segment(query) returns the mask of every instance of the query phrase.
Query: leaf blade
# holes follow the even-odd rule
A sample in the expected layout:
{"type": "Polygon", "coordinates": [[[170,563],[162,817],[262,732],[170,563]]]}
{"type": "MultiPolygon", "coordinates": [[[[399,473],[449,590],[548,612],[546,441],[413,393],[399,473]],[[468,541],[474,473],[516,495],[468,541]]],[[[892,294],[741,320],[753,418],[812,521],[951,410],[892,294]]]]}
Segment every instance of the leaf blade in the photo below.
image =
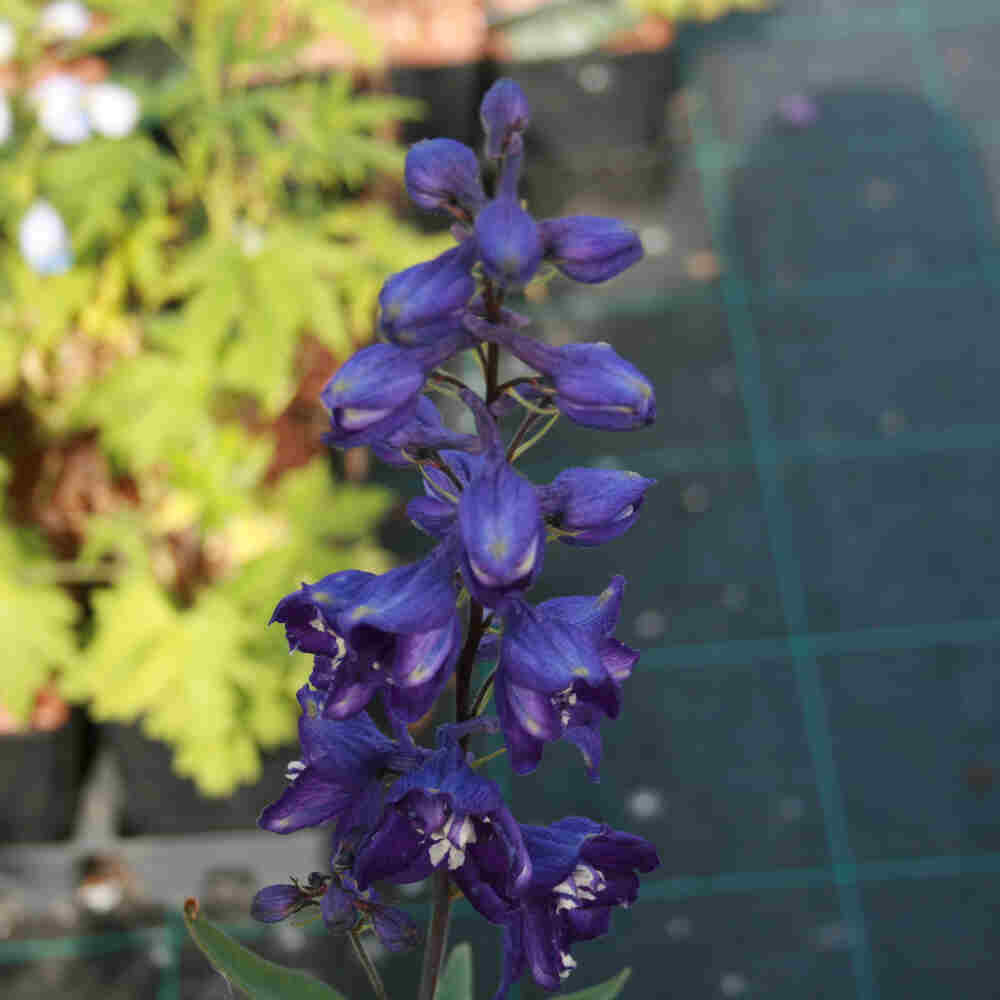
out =
{"type": "Polygon", "coordinates": [[[563,996],[562,1000],[614,1000],[619,996],[631,974],[631,967],[625,967],[618,975],[600,984],[563,996]]]}
{"type": "Polygon", "coordinates": [[[262,958],[234,940],[213,923],[200,916],[197,901],[193,898],[186,901],[184,907],[184,920],[191,938],[216,970],[254,1000],[345,1000],[343,995],[311,976],[297,970],[288,969],[262,958]]]}
{"type": "Polygon", "coordinates": [[[473,956],[471,946],[467,941],[455,946],[451,952],[442,975],[439,981],[435,995],[435,1000],[473,1000],[473,956]]]}

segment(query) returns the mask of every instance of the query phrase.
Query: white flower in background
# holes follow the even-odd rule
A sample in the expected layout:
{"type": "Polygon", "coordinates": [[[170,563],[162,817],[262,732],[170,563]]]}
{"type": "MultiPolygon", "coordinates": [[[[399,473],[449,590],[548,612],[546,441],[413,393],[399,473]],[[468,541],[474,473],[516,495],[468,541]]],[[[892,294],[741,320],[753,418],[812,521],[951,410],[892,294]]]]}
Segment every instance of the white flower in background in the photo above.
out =
{"type": "Polygon", "coordinates": [[[57,0],[43,7],[40,16],[39,26],[43,35],[58,40],[75,40],[86,34],[91,24],[91,14],[87,8],[76,0],[57,0]]]}
{"type": "Polygon", "coordinates": [[[8,100],[1,90],[0,92],[0,146],[4,145],[11,136],[13,129],[13,115],[8,100]]]}
{"type": "Polygon", "coordinates": [[[92,133],[84,102],[86,89],[79,80],[67,74],[57,73],[46,78],[33,88],[31,96],[38,109],[39,123],[46,134],[57,142],[65,144],[75,144],[86,140],[92,133]]]}
{"type": "Polygon", "coordinates": [[[44,275],[62,274],[72,266],[72,256],[67,229],[60,215],[50,203],[44,200],[37,200],[23,217],[19,229],[19,244],[21,252],[29,266],[38,273],[44,275]]]}
{"type": "Polygon", "coordinates": [[[140,115],[140,106],[137,96],[128,88],[112,83],[101,83],[89,87],[86,94],[86,109],[91,124],[95,131],[108,138],[122,138],[130,134],[138,122],[140,115]]]}
{"type": "Polygon", "coordinates": [[[0,19],[0,63],[4,63],[10,60],[13,56],[16,50],[17,41],[15,29],[10,21],[0,19]]]}

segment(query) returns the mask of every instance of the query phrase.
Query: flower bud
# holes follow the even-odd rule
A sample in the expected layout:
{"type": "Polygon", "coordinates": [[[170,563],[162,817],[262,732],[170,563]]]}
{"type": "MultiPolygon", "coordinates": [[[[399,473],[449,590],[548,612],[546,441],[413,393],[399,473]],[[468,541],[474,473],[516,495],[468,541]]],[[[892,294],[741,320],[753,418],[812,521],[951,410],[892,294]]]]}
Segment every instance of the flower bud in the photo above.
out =
{"type": "Polygon", "coordinates": [[[489,89],[483,98],[480,108],[480,117],[486,136],[486,155],[493,159],[499,158],[507,152],[513,137],[521,135],[530,123],[530,108],[521,87],[512,79],[504,78],[495,82],[489,89]]]}
{"type": "Polygon", "coordinates": [[[629,362],[623,359],[606,343],[570,344],[561,348],[561,364],[551,373],[557,390],[556,403],[559,409],[573,421],[587,427],[609,430],[629,430],[650,424],[655,420],[656,410],[653,388],[645,375],[629,362]]]}
{"type": "Polygon", "coordinates": [[[86,94],[86,106],[93,129],[104,137],[115,139],[123,138],[131,133],[139,121],[140,107],[138,99],[132,91],[125,87],[111,83],[102,83],[89,87],[86,94]]]}
{"type": "Polygon", "coordinates": [[[637,234],[616,219],[590,216],[575,216],[542,221],[539,225],[545,249],[545,256],[566,276],[577,281],[590,284],[606,281],[620,273],[643,257],[643,249],[637,234]]]}
{"type": "Polygon", "coordinates": [[[496,607],[511,595],[523,592],[534,580],[541,568],[544,552],[545,532],[535,487],[507,463],[500,454],[497,461],[487,462],[461,495],[458,506],[459,529],[464,548],[462,571],[468,589],[476,600],[490,607],[496,607]]]}
{"type": "Polygon", "coordinates": [[[267,923],[279,922],[301,909],[308,902],[308,898],[297,885],[289,884],[269,885],[256,893],[251,905],[251,916],[256,920],[267,923]]]}
{"type": "Polygon", "coordinates": [[[486,274],[503,287],[520,287],[530,282],[541,262],[544,248],[538,225],[532,217],[524,211],[514,197],[499,197],[485,206],[476,218],[476,235],[480,257],[486,274]]]}
{"type": "Polygon", "coordinates": [[[560,473],[551,485],[539,489],[542,512],[548,521],[560,530],[559,540],[569,545],[588,546],[600,544],[624,534],[636,520],[646,491],[655,481],[627,471],[586,468],[569,468],[560,473]]]}
{"type": "Polygon", "coordinates": [[[472,149],[457,141],[445,138],[438,138],[417,142],[407,153],[404,173],[407,192],[414,203],[425,209],[453,214],[458,210],[469,218],[474,217],[486,200],[481,183],[477,158],[472,149]]]}
{"type": "Polygon", "coordinates": [[[469,335],[460,331],[439,338],[434,344],[419,348],[407,349],[387,344],[376,344],[360,350],[346,362],[325,387],[320,398],[331,414],[331,430],[323,438],[331,446],[346,448],[386,441],[389,435],[413,420],[423,386],[430,371],[469,343],[469,335]]]}
{"type": "Polygon", "coordinates": [[[416,265],[391,276],[385,283],[379,295],[380,315],[380,332],[390,341],[401,346],[411,346],[432,343],[444,333],[460,328],[460,317],[455,314],[463,309],[475,293],[475,282],[470,273],[475,260],[475,241],[471,239],[433,259],[416,265]]]}
{"type": "Polygon", "coordinates": [[[493,324],[468,313],[464,319],[465,328],[477,338],[504,346],[529,366],[551,378],[555,387],[554,401],[559,410],[575,422],[584,426],[608,430],[631,430],[652,423],[656,415],[655,395],[649,380],[634,365],[623,359],[606,343],[569,344],[556,348],[520,334],[514,329],[493,324]]]}
{"type": "Polygon", "coordinates": [[[75,0],[55,0],[44,7],[40,13],[39,26],[42,35],[55,40],[68,41],[79,39],[90,29],[91,15],[87,7],[75,0]]]}
{"type": "Polygon", "coordinates": [[[56,142],[67,145],[83,142],[91,136],[91,126],[84,104],[84,85],[74,77],[63,73],[57,73],[46,78],[33,88],[32,98],[38,107],[38,120],[43,131],[56,142]]]}
{"type": "Polygon", "coordinates": [[[53,275],[65,273],[72,266],[72,253],[65,224],[56,209],[47,201],[40,200],[35,202],[23,218],[19,228],[19,244],[21,252],[29,266],[38,273],[44,275],[53,275]]]}
{"type": "Polygon", "coordinates": [[[385,344],[375,344],[356,353],[340,368],[321,393],[321,400],[331,414],[331,430],[323,440],[339,447],[349,448],[383,438],[411,419],[427,376],[414,352],[385,344]]]}

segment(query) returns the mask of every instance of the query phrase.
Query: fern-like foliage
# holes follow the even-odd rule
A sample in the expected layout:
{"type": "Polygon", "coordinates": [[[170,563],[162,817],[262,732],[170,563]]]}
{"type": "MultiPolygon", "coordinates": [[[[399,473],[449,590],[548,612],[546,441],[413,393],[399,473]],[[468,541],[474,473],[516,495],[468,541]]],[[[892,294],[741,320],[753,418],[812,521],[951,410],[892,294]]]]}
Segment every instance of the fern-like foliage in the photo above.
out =
{"type": "Polygon", "coordinates": [[[401,172],[404,152],[390,139],[392,122],[417,112],[414,102],[356,91],[348,74],[309,75],[308,48],[318,35],[335,33],[358,64],[375,65],[380,54],[357,11],[344,0],[93,0],[93,28],[82,38],[53,44],[37,34],[38,6],[14,0],[3,12],[18,28],[20,80],[52,71],[104,76],[132,90],[142,107],[138,127],[123,137],[59,143],[43,130],[34,96],[26,90],[12,94],[13,134],[0,148],[0,455],[13,470],[7,503],[36,524],[0,523],[0,639],[17,654],[0,667],[0,702],[24,718],[37,689],[55,672],[66,695],[89,705],[98,719],[143,720],[148,733],[174,746],[176,765],[207,793],[222,795],[255,776],[259,751],[294,736],[296,677],[280,637],[263,629],[275,601],[302,581],[344,566],[387,567],[387,558],[370,539],[391,498],[380,488],[334,483],[321,456],[274,481],[276,430],[293,400],[303,409],[304,344],[325,358],[329,373],[370,337],[378,290],[388,274],[419,262],[450,241],[416,234],[369,194],[375,178],[401,172]],[[72,266],[40,273],[24,246],[20,223],[39,198],[53,206],[68,230],[72,266]],[[66,443],[96,434],[101,479],[74,488],[66,443]],[[75,633],[83,601],[92,612],[82,649],[75,633]],[[76,602],[58,583],[72,580],[76,602]]]}

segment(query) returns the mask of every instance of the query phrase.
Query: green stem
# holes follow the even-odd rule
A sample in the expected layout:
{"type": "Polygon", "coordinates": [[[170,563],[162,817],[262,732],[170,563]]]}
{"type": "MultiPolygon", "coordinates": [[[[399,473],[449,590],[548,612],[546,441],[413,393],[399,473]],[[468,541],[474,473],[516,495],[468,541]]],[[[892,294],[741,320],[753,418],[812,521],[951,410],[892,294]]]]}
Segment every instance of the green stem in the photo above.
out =
{"type": "Polygon", "coordinates": [[[375,993],[378,1000],[388,1000],[388,996],[378,971],[370,957],[365,949],[358,931],[351,930],[349,936],[355,954],[363,968],[375,993]]]}
{"type": "Polygon", "coordinates": [[[435,871],[433,876],[434,890],[434,898],[432,915],[424,957],[418,1000],[433,1000],[442,963],[448,936],[451,904],[450,882],[447,870],[442,868],[435,871]]]}

